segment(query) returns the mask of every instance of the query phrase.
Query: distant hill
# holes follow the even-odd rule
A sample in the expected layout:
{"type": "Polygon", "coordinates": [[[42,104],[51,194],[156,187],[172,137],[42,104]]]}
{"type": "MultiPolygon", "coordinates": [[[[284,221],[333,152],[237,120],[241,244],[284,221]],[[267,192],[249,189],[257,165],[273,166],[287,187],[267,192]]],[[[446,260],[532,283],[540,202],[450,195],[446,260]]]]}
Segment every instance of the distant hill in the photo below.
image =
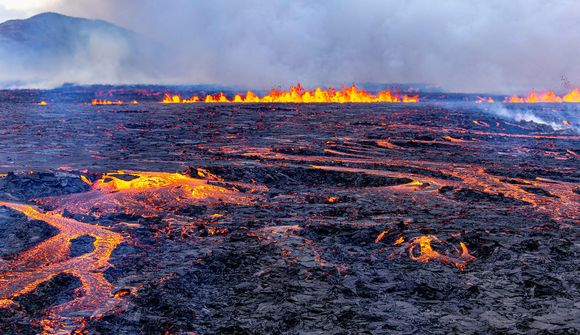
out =
{"type": "Polygon", "coordinates": [[[57,86],[66,82],[81,84],[108,83],[139,83],[155,75],[152,71],[152,67],[161,48],[155,43],[136,33],[101,20],[93,20],[71,17],[55,13],[43,13],[24,20],[11,20],[0,24],[0,87],[36,86],[41,87],[57,86]]]}

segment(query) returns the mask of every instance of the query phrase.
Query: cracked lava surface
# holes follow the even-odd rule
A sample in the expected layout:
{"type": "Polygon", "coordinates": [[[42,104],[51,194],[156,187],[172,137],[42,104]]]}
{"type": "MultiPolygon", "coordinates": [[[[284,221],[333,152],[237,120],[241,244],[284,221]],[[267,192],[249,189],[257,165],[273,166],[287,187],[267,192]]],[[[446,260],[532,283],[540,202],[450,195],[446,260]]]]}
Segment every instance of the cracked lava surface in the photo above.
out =
{"type": "Polygon", "coordinates": [[[356,105],[166,105],[82,106],[66,103],[35,107],[0,104],[4,125],[0,130],[0,173],[0,331],[9,334],[94,334],[331,333],[493,333],[572,334],[579,331],[578,228],[580,213],[580,177],[578,170],[580,137],[571,126],[578,125],[569,112],[539,105],[528,108],[545,118],[566,118],[570,128],[555,129],[533,122],[505,120],[470,104],[356,105]]]}

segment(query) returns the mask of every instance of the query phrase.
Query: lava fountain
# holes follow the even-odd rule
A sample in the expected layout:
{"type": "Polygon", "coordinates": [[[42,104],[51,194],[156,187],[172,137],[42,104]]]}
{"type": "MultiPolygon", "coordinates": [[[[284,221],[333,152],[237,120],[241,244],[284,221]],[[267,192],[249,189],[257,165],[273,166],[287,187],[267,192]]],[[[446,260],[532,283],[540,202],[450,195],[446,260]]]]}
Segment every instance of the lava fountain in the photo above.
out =
{"type": "Polygon", "coordinates": [[[165,94],[162,103],[167,104],[186,104],[202,102],[209,103],[415,103],[419,101],[419,96],[400,95],[389,90],[385,90],[374,94],[369,93],[362,89],[358,88],[354,85],[350,87],[344,87],[339,90],[332,88],[327,89],[317,88],[313,90],[306,90],[300,84],[293,86],[288,91],[272,89],[269,94],[262,97],[257,96],[254,92],[248,91],[245,95],[237,94],[231,100],[222,92],[215,95],[207,95],[203,98],[195,95],[188,99],[177,95],[165,94]]]}

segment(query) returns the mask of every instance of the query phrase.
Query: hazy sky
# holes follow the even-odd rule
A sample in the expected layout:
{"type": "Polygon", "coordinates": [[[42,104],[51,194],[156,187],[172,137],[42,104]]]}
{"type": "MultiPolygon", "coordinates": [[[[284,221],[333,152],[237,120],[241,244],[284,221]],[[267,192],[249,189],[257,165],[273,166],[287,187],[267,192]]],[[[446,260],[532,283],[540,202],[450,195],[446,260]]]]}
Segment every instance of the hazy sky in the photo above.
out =
{"type": "Polygon", "coordinates": [[[77,16],[104,19],[146,35],[165,44],[175,57],[170,62],[181,68],[167,80],[177,83],[215,83],[267,87],[271,85],[286,85],[300,81],[307,84],[328,84],[362,82],[432,83],[453,91],[474,92],[509,92],[548,88],[561,89],[562,77],[580,87],[580,1],[576,0],[344,0],[115,0],[0,0],[0,19],[23,17],[49,10],[77,16]]]}

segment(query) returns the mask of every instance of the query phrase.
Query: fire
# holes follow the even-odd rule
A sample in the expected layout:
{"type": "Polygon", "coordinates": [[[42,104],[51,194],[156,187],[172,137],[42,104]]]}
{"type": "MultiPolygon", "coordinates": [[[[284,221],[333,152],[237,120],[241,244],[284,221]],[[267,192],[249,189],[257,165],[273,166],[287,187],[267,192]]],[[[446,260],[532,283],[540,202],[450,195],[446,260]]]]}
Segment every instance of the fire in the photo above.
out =
{"type": "Polygon", "coordinates": [[[563,97],[563,101],[566,102],[576,103],[580,102],[580,89],[574,89],[563,97]]]}
{"type": "Polygon", "coordinates": [[[305,89],[300,84],[293,86],[288,91],[284,91],[273,89],[266,96],[260,97],[251,91],[247,91],[245,95],[237,94],[231,100],[222,92],[215,95],[207,95],[202,98],[196,95],[192,96],[189,100],[178,95],[165,94],[162,103],[167,104],[185,104],[201,102],[210,103],[401,103],[414,103],[419,102],[419,96],[400,95],[389,90],[385,90],[376,94],[372,94],[358,88],[354,85],[350,87],[344,87],[339,90],[332,88],[327,89],[317,88],[311,91],[305,89]]]}
{"type": "Polygon", "coordinates": [[[188,104],[192,103],[201,102],[200,101],[199,97],[195,96],[190,99],[184,99],[180,97],[182,96],[176,95],[171,95],[167,93],[164,96],[162,103],[165,104],[188,104]]]}
{"type": "Polygon", "coordinates": [[[562,96],[558,96],[555,92],[551,90],[544,92],[539,93],[535,91],[531,91],[526,97],[521,97],[514,95],[506,99],[504,102],[511,103],[580,103],[580,89],[577,88],[566,94],[562,96]]]}
{"type": "Polygon", "coordinates": [[[495,101],[494,99],[490,97],[486,98],[482,97],[477,97],[479,98],[475,101],[477,104],[486,103],[495,103],[495,101]]]}
{"type": "Polygon", "coordinates": [[[124,102],[120,100],[114,101],[107,100],[93,99],[91,103],[91,105],[122,105],[123,103],[124,102]]]}
{"type": "MultiPolygon", "coordinates": [[[[110,100],[93,99],[90,104],[94,106],[99,105],[121,105],[125,104],[125,102],[121,100],[112,101],[110,100]]],[[[133,100],[128,103],[129,104],[133,105],[137,105],[140,103],[136,100],[133,100]]]]}

